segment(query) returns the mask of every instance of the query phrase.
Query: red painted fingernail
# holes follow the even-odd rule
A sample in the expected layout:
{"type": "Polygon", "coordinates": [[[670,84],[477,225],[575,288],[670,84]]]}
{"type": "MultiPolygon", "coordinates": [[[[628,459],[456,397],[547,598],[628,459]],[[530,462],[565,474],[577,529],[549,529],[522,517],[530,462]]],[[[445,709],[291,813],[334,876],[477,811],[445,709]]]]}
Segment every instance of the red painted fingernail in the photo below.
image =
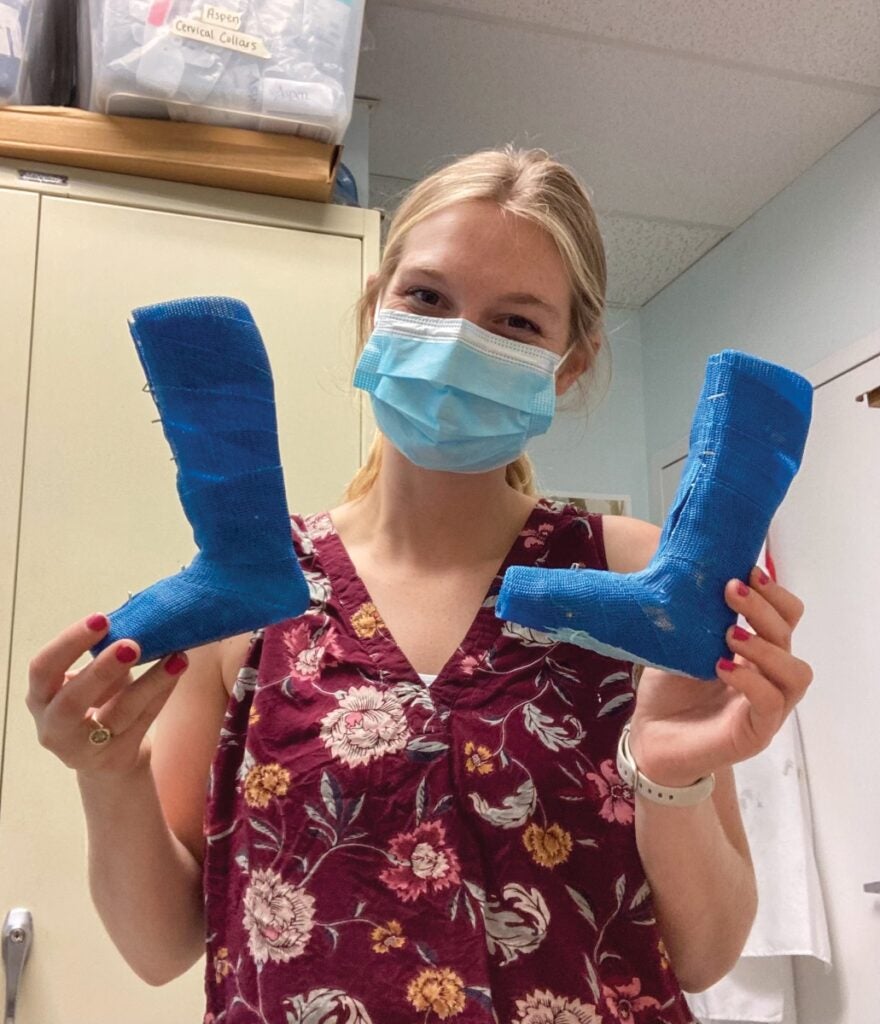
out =
{"type": "Polygon", "coordinates": [[[116,656],[117,660],[123,663],[132,663],[137,657],[136,649],[124,644],[116,649],[116,656]]]}
{"type": "Polygon", "coordinates": [[[87,626],[94,631],[102,631],[108,627],[109,623],[106,617],[102,614],[96,613],[88,618],[86,621],[87,626]]]}
{"type": "Polygon", "coordinates": [[[749,587],[745,584],[741,582],[738,582],[737,587],[737,592],[739,596],[744,597],[748,596],[749,592],[749,587]]]}
{"type": "Polygon", "coordinates": [[[758,577],[758,581],[761,585],[765,585],[771,582],[771,578],[762,570],[759,570],[758,577]]]}
{"type": "Polygon", "coordinates": [[[725,671],[733,672],[736,667],[735,663],[725,658],[720,658],[718,661],[718,667],[725,671]]]}
{"type": "Polygon", "coordinates": [[[742,641],[748,640],[750,638],[751,634],[737,625],[733,629],[733,635],[734,639],[742,641]]]}
{"type": "Polygon", "coordinates": [[[176,675],[181,673],[188,665],[188,659],[181,653],[177,653],[168,659],[165,665],[166,672],[171,675],[176,675]]]}

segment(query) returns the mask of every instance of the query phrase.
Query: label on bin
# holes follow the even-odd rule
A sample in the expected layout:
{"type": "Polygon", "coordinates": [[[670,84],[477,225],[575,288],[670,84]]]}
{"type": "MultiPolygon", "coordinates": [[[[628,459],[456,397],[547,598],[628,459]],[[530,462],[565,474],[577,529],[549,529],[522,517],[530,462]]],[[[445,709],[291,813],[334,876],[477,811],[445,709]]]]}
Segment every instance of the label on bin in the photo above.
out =
{"type": "Polygon", "coordinates": [[[278,78],[268,78],[264,77],[262,81],[262,109],[266,114],[309,115],[332,119],[340,114],[334,93],[327,84],[315,82],[296,82],[278,78]]]}
{"type": "Polygon", "coordinates": [[[206,24],[236,30],[240,30],[241,26],[241,14],[216,5],[206,4],[203,9],[199,20],[206,24]]]}
{"type": "MultiPolygon", "coordinates": [[[[215,21],[209,22],[180,17],[172,19],[170,30],[172,34],[190,40],[225,48],[264,59],[271,56],[261,38],[244,33],[228,27],[222,27],[215,21]]],[[[223,13],[224,9],[209,6],[201,13],[204,18],[208,12],[213,12],[214,19],[219,16],[217,12],[223,13]]]]}

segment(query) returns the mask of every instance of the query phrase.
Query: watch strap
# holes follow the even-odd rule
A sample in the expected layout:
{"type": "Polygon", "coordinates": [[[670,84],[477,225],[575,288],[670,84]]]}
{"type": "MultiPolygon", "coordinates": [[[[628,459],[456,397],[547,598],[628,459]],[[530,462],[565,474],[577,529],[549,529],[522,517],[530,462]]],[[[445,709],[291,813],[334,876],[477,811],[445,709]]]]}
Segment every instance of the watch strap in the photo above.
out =
{"type": "Polygon", "coordinates": [[[632,791],[653,802],[669,806],[691,806],[703,801],[712,793],[715,783],[714,773],[709,775],[686,787],[671,787],[659,785],[640,772],[629,748],[629,737],[631,725],[627,723],[623,729],[617,751],[617,770],[622,780],[632,791]]]}

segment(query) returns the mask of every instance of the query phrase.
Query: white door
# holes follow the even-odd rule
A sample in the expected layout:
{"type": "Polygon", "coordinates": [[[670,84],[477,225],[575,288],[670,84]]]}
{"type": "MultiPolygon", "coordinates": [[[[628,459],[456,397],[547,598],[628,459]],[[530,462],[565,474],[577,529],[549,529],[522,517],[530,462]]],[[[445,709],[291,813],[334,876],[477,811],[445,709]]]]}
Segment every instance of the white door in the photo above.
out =
{"type": "Polygon", "coordinates": [[[813,420],[803,464],[770,530],[770,544],[780,583],[804,599],[806,612],[796,634],[796,653],[811,663],[816,673],[812,687],[798,709],[813,808],[816,853],[828,912],[834,967],[828,974],[816,960],[800,956],[794,961],[799,1024],[853,1024],[880,1020],[880,896],[863,892],[863,883],[880,881],[880,662],[877,645],[880,629],[880,411],[855,398],[880,386],[880,354],[816,388],[813,420]]]}
{"type": "Polygon", "coordinates": [[[60,628],[93,611],[112,611],[134,592],[177,570],[195,554],[192,533],[177,500],[174,465],[150,396],[141,390],[145,379],[125,323],[132,307],[187,295],[227,294],[247,301],[263,334],[273,369],[282,460],[291,511],[310,511],[334,502],[359,463],[359,408],[347,384],[354,358],[350,310],[362,288],[362,239],[59,198],[42,199],[14,625],[0,823],[0,907],[24,906],[34,915],[35,938],[21,993],[17,1024],[199,1024],[204,1009],[202,963],[168,986],[153,989],[138,979],[111,944],[90,902],[87,883],[85,830],[74,774],[40,747],[24,700],[28,661],[60,628]]]}

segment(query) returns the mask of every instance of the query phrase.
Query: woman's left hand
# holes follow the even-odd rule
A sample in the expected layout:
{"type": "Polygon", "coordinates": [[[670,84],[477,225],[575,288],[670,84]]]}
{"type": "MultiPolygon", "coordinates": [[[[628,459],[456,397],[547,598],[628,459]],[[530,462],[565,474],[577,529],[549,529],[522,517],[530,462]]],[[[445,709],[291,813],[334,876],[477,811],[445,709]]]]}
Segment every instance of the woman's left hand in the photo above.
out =
{"type": "Polygon", "coordinates": [[[724,589],[727,606],[744,617],[753,631],[738,639],[733,625],[726,634],[727,644],[735,656],[732,670],[719,663],[715,681],[701,681],[646,666],[642,672],[632,722],[630,747],[641,772],[662,786],[687,786],[710,773],[749,758],[766,748],[796,703],[802,698],[814,676],[809,664],[791,654],[791,634],[803,615],[804,604],[793,594],[768,578],[758,567],[753,568],[746,593],[740,593],[740,581],[730,580],[724,589]]]}

